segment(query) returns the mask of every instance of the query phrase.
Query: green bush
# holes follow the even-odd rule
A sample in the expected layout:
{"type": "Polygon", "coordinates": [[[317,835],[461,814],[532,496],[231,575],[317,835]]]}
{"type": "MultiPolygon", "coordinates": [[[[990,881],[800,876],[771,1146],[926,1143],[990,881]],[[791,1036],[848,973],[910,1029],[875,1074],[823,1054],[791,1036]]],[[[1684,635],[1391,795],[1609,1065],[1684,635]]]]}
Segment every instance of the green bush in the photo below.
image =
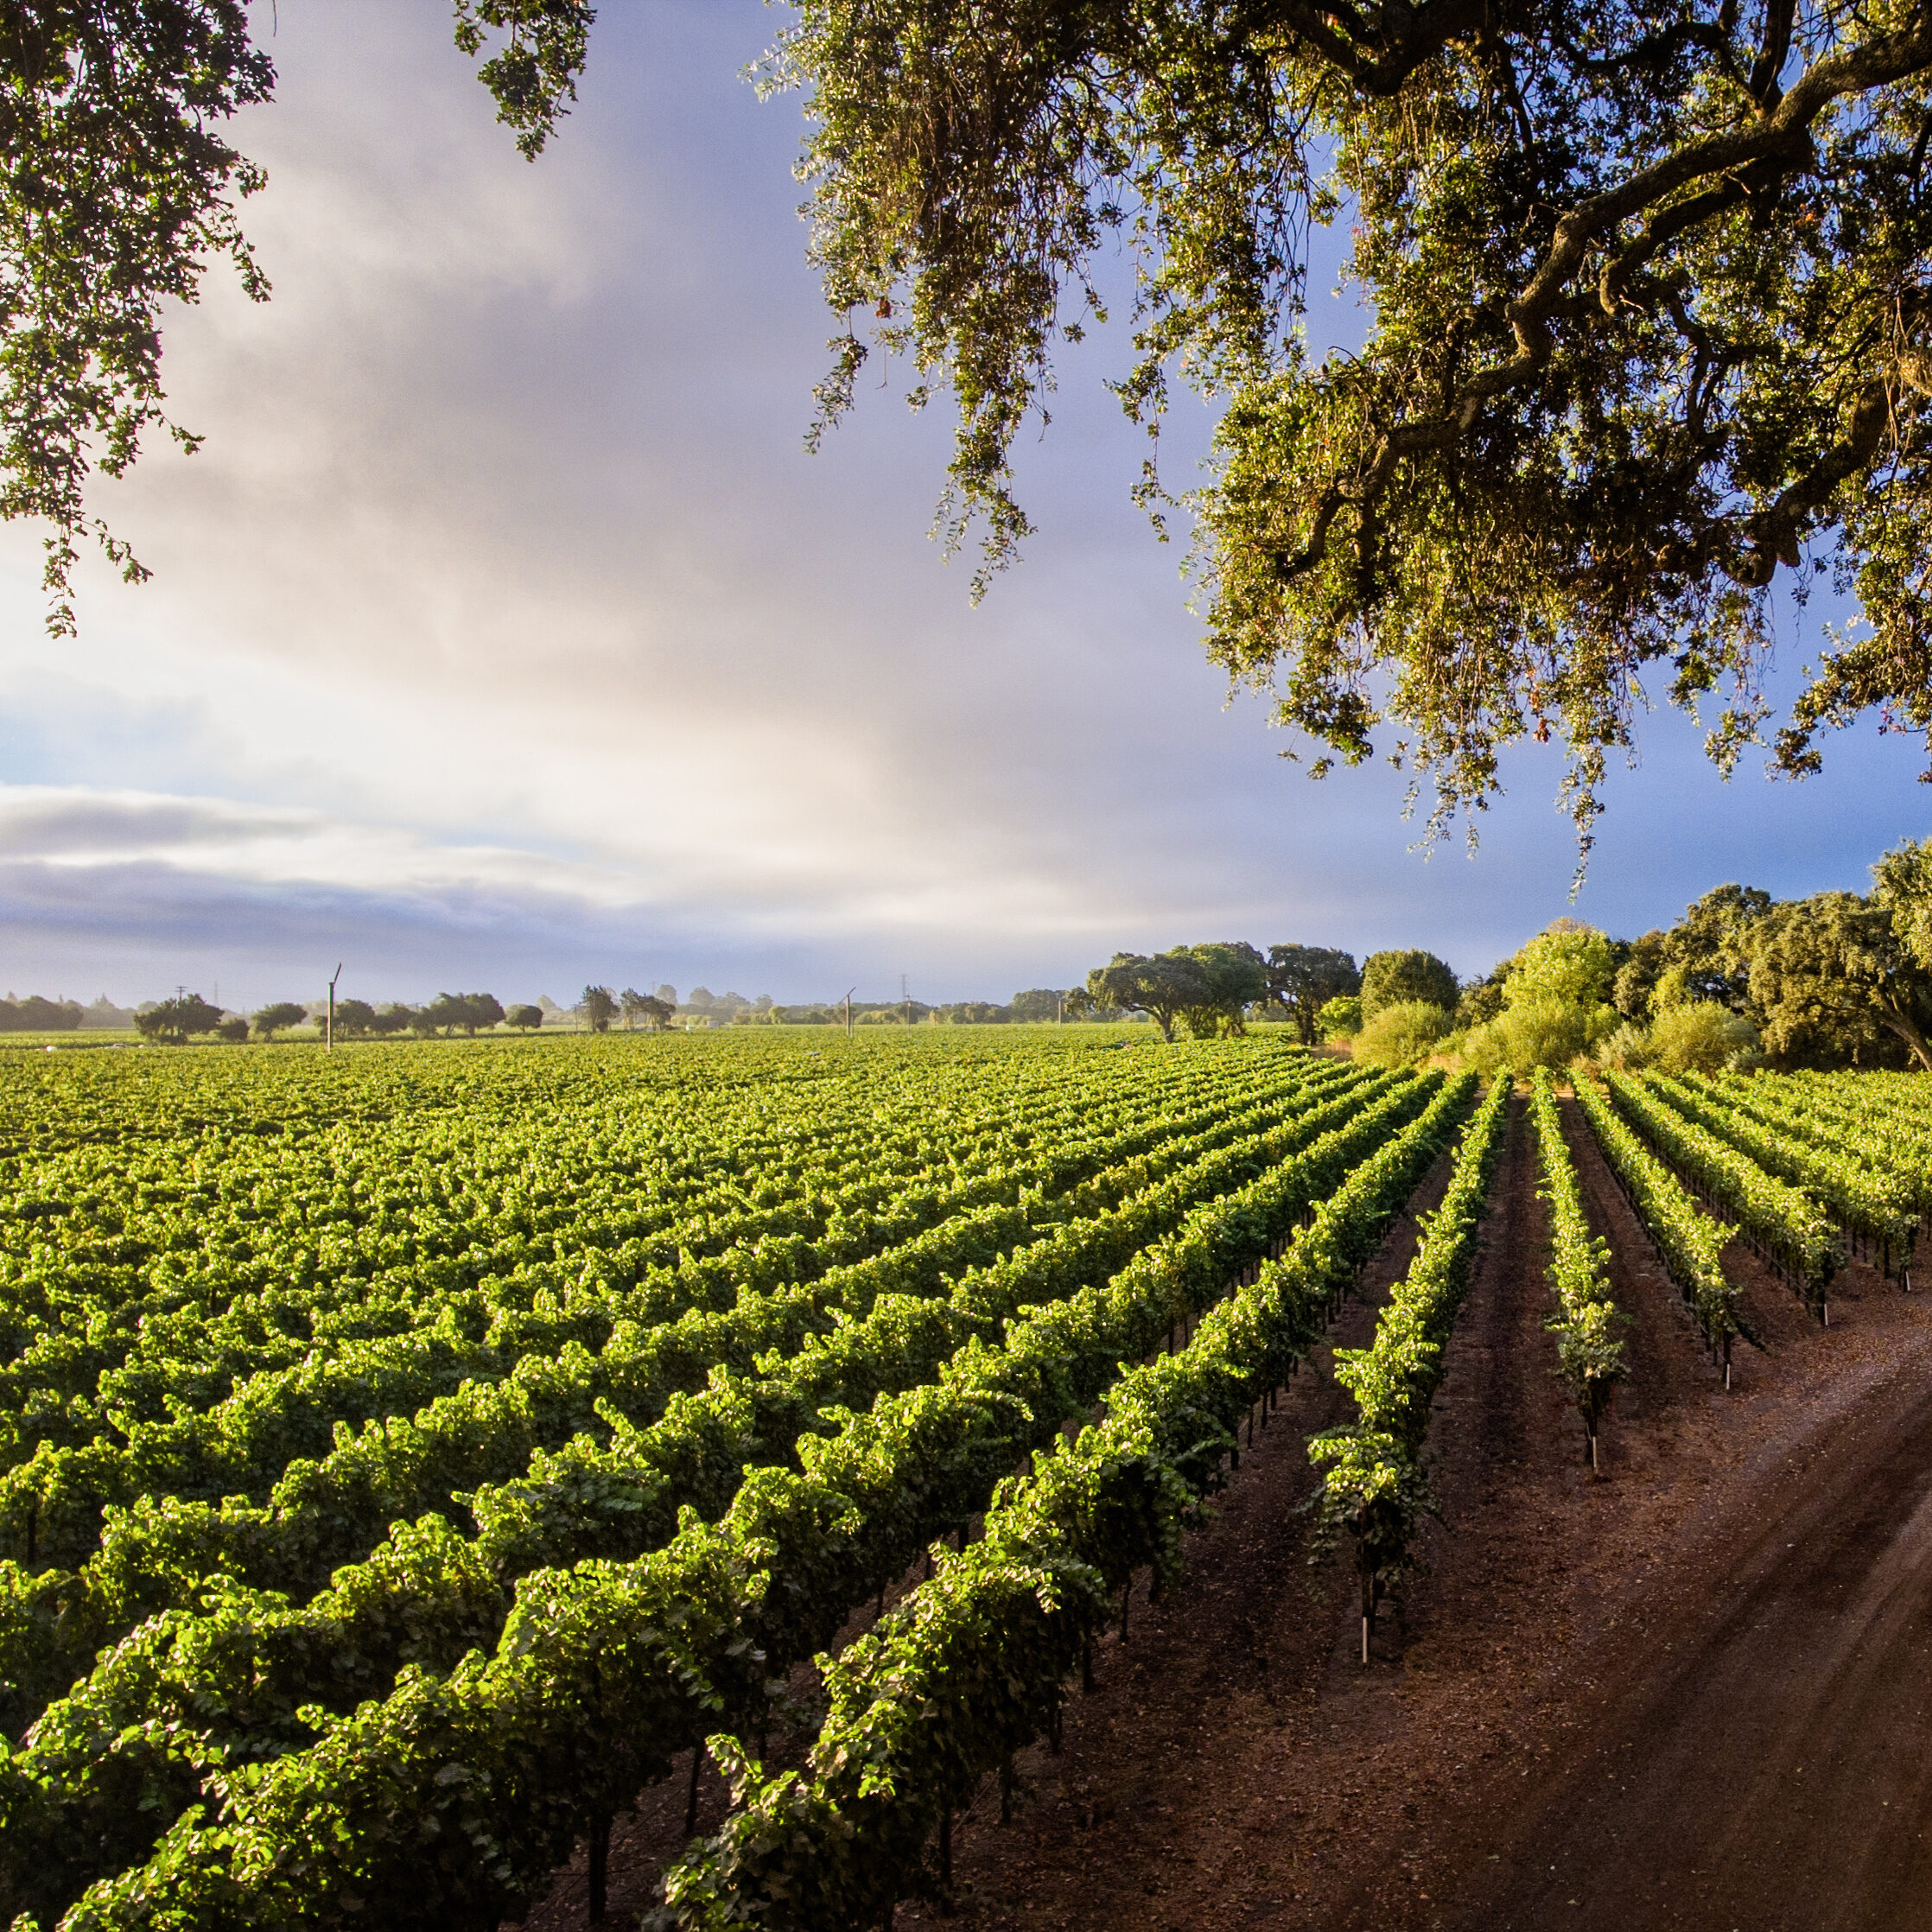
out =
{"type": "Polygon", "coordinates": [[[1608,1002],[1614,974],[1613,957],[1608,940],[1601,931],[1570,919],[1560,919],[1522,947],[1512,963],[1505,991],[1509,1007],[1535,1004],[1554,1000],[1587,1012],[1608,1002]]]}
{"type": "Polygon", "coordinates": [[[1654,1065],[1655,1056],[1649,1029],[1636,1022],[1626,1020],[1611,1033],[1598,1048],[1596,1058],[1601,1066],[1621,1071],[1637,1071],[1654,1065]]]}
{"type": "Polygon", "coordinates": [[[1367,1064],[1392,1068],[1416,1064],[1432,1053],[1452,1029],[1452,1016],[1443,1006],[1412,1000],[1385,1007],[1363,1026],[1353,1046],[1356,1058],[1367,1064]]]}
{"type": "Polygon", "coordinates": [[[1470,1031],[1461,1047],[1465,1064],[1478,1072],[1491,1076],[1506,1073],[1525,1077],[1537,1066],[1564,1069],[1611,1033],[1617,1018],[1609,1007],[1586,1008],[1560,999],[1545,998],[1512,1005],[1496,1019],[1470,1031]]]}
{"type": "Polygon", "coordinates": [[[1649,1043],[1651,1062],[1672,1072],[1696,1071],[1707,1074],[1755,1065],[1758,1039],[1750,1021],[1709,1001],[1669,1007],[1659,1013],[1651,1027],[1649,1043]]]}
{"type": "Polygon", "coordinates": [[[1388,1007],[1403,1004],[1427,1004],[1450,1010],[1457,1004],[1459,988],[1454,972],[1445,962],[1422,949],[1377,952],[1370,956],[1364,964],[1360,996],[1363,1020],[1370,1022],[1388,1007]]]}
{"type": "Polygon", "coordinates": [[[1360,1033],[1363,1024],[1362,1002],[1358,995],[1341,995],[1331,999],[1319,1008],[1317,1014],[1318,1031],[1324,1040],[1353,1037],[1360,1033]]]}

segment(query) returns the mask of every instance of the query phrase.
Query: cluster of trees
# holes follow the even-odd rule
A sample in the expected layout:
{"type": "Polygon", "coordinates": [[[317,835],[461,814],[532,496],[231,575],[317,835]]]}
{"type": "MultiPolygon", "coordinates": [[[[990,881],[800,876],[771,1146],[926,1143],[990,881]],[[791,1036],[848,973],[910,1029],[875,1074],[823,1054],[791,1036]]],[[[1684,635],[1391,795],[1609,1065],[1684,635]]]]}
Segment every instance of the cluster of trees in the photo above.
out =
{"type": "Polygon", "coordinates": [[[83,1022],[84,1009],[73,1000],[54,1001],[35,995],[19,1001],[10,996],[0,1001],[0,1033],[78,1030],[83,1022]]]}
{"type": "MultiPolygon", "coordinates": [[[[333,1023],[337,1036],[346,1039],[393,1037],[407,1032],[419,1038],[469,1036],[505,1025],[530,1032],[543,1025],[543,1007],[520,1003],[506,1007],[491,993],[444,994],[420,1007],[395,1002],[378,1009],[359,999],[339,1001],[333,1023]]],[[[287,1005],[264,1009],[254,1017],[258,1036],[270,1039],[278,1026],[301,1024],[298,1015],[314,1017],[308,1009],[287,1005]],[[270,1020],[272,1014],[284,1016],[277,1022],[270,1020]]]]}
{"type": "Polygon", "coordinates": [[[1391,1065],[1433,1053],[1452,1054],[1484,1072],[1566,1065],[1587,1054],[1605,1064],[1678,1068],[1915,1066],[1932,1072],[1932,842],[1907,842],[1876,864],[1870,894],[1836,891],[1779,902],[1760,889],[1727,883],[1697,899],[1674,926],[1619,940],[1573,919],[1560,919],[1482,978],[1460,988],[1447,964],[1426,953],[1380,954],[1369,960],[1355,1010],[1330,1012],[1334,1032],[1353,1034],[1357,1055],[1391,1065]]]}
{"type": "MultiPolygon", "coordinates": [[[[1033,988],[1017,992],[1007,1003],[973,1000],[937,1004],[910,998],[890,1001],[851,1001],[850,1017],[854,1026],[927,1025],[995,1025],[1014,1023],[1051,1023],[1064,1020],[1122,1017],[1118,1008],[1097,1009],[1084,988],[1033,988]]],[[[768,995],[731,1012],[728,1017],[737,1024],[844,1025],[848,1015],[844,1001],[778,1005],[768,995]]]]}
{"type": "Polygon", "coordinates": [[[1766,1060],[1783,1066],[1914,1065],[1932,1072],[1932,842],[1907,842],[1874,865],[1872,893],[1827,892],[1781,902],[1754,888],[1726,885],[1694,903],[1678,925],[1634,941],[1617,971],[1610,998],[1632,1031],[1626,1049],[1641,1055],[1643,1043],[1633,1029],[1683,1024],[1669,1016],[1701,1007],[1750,1030],[1766,1060]]]}
{"type": "Polygon", "coordinates": [[[647,1031],[663,1030],[670,1025],[677,1012],[676,991],[669,986],[660,987],[657,994],[646,995],[632,987],[617,993],[606,985],[586,985],[575,1010],[594,1033],[607,1033],[620,1016],[626,1030],[636,1030],[640,1025],[647,1031]]]}
{"type": "Polygon", "coordinates": [[[1932,1072],[1932,840],[1903,844],[1874,866],[1872,893],[1830,892],[1781,902],[1758,889],[1725,884],[1695,901],[1675,925],[1625,940],[1562,918],[1482,976],[1464,983],[1447,963],[1423,948],[1377,951],[1361,964],[1342,950],[1295,944],[1261,950],[1239,941],[1179,947],[1152,956],[1122,953],[1088,976],[1084,1001],[1069,1007],[1070,1017],[1122,1011],[1147,1014],[1170,1039],[1179,1027],[1198,1037],[1238,1033],[1259,1018],[1291,1021],[1304,1041],[1347,1039],[1357,1057],[1389,1065],[1444,1054],[1486,1073],[1567,1066],[1586,1055],[1619,1065],[1831,1067],[1915,1065],[1932,1072]]]}
{"type": "Polygon", "coordinates": [[[183,993],[168,1000],[149,1004],[137,1010],[134,1025],[145,1039],[171,1045],[185,1044],[189,1039],[213,1035],[235,1041],[246,1040],[250,1024],[245,1017],[226,1015],[221,1008],[198,995],[183,993]]]}
{"type": "Polygon", "coordinates": [[[1354,1049],[1357,1056],[1383,1065],[1405,1064],[1432,1052],[1453,1053],[1482,1071],[1526,1071],[1535,1065],[1565,1065],[1600,1042],[1617,1018],[1606,1002],[1621,944],[1580,922],[1561,918],[1482,978],[1463,986],[1446,963],[1421,950],[1375,956],[1366,969],[1354,1049]]]}
{"type": "MultiPolygon", "coordinates": [[[[442,993],[424,1006],[390,1003],[378,1009],[368,1001],[351,998],[337,1002],[334,1020],[334,1033],[343,1039],[391,1038],[407,1033],[421,1038],[469,1035],[503,1026],[531,1032],[543,1025],[545,1015],[541,1007],[519,1003],[506,1008],[492,995],[442,993]]],[[[264,1042],[303,1025],[321,1025],[321,1007],[294,1001],[271,1002],[247,1016],[228,1014],[198,994],[181,993],[168,1000],[147,1004],[136,1011],[132,1023],[144,1039],[176,1045],[194,1039],[212,1038],[239,1045],[251,1036],[264,1042]]]]}
{"type": "MultiPolygon", "coordinates": [[[[587,984],[571,1013],[593,1032],[667,1030],[680,1023],[842,1024],[846,1017],[843,1003],[782,1007],[767,993],[752,1001],[733,991],[716,995],[700,985],[683,1001],[668,982],[650,992],[587,984]]],[[[393,1001],[379,1007],[356,998],[340,1000],[334,1009],[334,1035],[344,1039],[469,1036],[502,1027],[530,1032],[562,1018],[562,1009],[531,1004],[505,1006],[490,993],[442,993],[423,1006],[393,1001]]],[[[197,994],[184,993],[137,1009],[132,1022],[143,1037],[170,1045],[197,1039],[270,1041],[296,1028],[322,1026],[321,1002],[273,1001],[247,1015],[229,1014],[197,994]]],[[[996,1024],[1012,1021],[1120,1016],[1116,1009],[1097,1008],[1084,990],[1033,989],[1015,995],[1009,1006],[976,1001],[936,1006],[916,1001],[852,1002],[851,1016],[856,1024],[996,1024]]],[[[0,1003],[0,1031],[81,1025],[84,1008],[38,1000],[0,1003]],[[16,1011],[33,1017],[13,1020],[16,1011]]]]}
{"type": "Polygon", "coordinates": [[[1096,969],[1087,976],[1084,1018],[1106,1012],[1141,1012],[1152,1018],[1167,1039],[1179,1024],[1196,1037],[1242,1034],[1249,1018],[1281,1018],[1292,1021],[1306,1045],[1315,1043],[1325,1007],[1355,998],[1363,983],[1351,955],[1331,949],[1292,944],[1273,945],[1266,954],[1245,942],[1221,942],[1178,947],[1152,956],[1117,952],[1107,966],[1096,969]]]}

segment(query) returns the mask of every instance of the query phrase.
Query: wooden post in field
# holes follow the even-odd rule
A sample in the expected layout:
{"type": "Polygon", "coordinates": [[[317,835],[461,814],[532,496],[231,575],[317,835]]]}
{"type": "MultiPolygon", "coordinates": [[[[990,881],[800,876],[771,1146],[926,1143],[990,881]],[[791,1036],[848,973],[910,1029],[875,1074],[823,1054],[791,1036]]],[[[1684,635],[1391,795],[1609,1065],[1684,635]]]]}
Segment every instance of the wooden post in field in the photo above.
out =
{"type": "Polygon", "coordinates": [[[856,987],[849,989],[843,1001],[846,1028],[849,1038],[853,1028],[853,1018],[851,1002],[856,987]]]}
{"type": "Polygon", "coordinates": [[[343,966],[340,962],[334,975],[328,982],[327,1014],[325,1022],[325,1052],[333,1052],[333,1026],[335,1007],[335,990],[343,966]]]}

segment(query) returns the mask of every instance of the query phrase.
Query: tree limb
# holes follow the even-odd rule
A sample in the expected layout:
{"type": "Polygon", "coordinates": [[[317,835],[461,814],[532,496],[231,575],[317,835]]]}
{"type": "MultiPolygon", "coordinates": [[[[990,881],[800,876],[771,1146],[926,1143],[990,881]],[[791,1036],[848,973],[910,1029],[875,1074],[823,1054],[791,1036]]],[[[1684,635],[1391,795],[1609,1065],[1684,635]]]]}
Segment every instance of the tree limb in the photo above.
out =
{"type": "MultiPolygon", "coordinates": [[[[1691,182],[1713,175],[1732,175],[1804,159],[1811,151],[1809,124],[1836,99],[1893,82],[1932,67],[1932,22],[1922,6],[1914,28],[1817,60],[1778,100],[1776,109],[1748,125],[1700,137],[1577,205],[1558,220],[1551,244],[1529,283],[1506,310],[1516,345],[1514,354],[1471,376],[1445,414],[1399,425],[1385,432],[1357,491],[1343,493],[1369,509],[1402,456],[1446,447],[1471,429],[1484,404],[1522,384],[1544,367],[1554,348],[1551,322],[1565,307],[1567,286],[1603,236],[1691,182]]],[[[1752,532],[1742,560],[1726,570],[1740,584],[1768,583],[1779,559],[1795,562],[1796,524],[1875,451],[1887,417],[1889,385],[1882,380],[1860,392],[1847,436],[1747,525],[1752,532]]],[[[1728,184],[1666,213],[1626,252],[1641,261],[1682,228],[1746,192],[1741,181],[1734,194],[1728,184]]],[[[1319,519],[1299,568],[1305,570],[1318,561],[1339,505],[1319,519]]],[[[1776,35],[1770,23],[1760,63],[1776,51],[1776,35]]]]}

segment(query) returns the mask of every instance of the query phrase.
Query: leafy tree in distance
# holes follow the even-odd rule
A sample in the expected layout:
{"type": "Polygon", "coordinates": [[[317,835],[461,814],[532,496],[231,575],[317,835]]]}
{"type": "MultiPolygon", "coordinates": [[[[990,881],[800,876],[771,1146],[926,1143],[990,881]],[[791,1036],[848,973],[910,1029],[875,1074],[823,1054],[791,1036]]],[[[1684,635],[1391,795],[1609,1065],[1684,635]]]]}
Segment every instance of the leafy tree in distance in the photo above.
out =
{"type": "Polygon", "coordinates": [[[216,1037],[229,1044],[238,1045],[245,1043],[250,1034],[250,1021],[245,1017],[238,1014],[224,1018],[214,1030],[216,1037]]]}
{"type": "Polygon", "coordinates": [[[1033,988],[1016,993],[1009,1003],[1007,1010],[1011,1021],[1017,1023],[1052,1022],[1061,1018],[1066,996],[1057,989],[1033,988]]]}
{"type": "Polygon", "coordinates": [[[1668,969],[1681,973],[1683,990],[1690,997],[1740,1008],[1746,1001],[1748,972],[1745,962],[1751,927],[1771,908],[1771,896],[1763,890],[1727,884],[1700,897],[1670,933],[1667,948],[1668,969]]]}
{"type": "Polygon", "coordinates": [[[371,1032],[378,1037],[391,1037],[413,1029],[416,1009],[402,1003],[391,1003],[376,1014],[371,1024],[371,1032]]]}
{"type": "Polygon", "coordinates": [[[285,1001],[270,1004],[257,1011],[252,1017],[252,1026],[257,1038],[270,1041],[276,1033],[306,1023],[309,1017],[306,1006],[295,1002],[285,1001]]]}
{"type": "Polygon", "coordinates": [[[1643,1021],[1666,1005],[1688,1001],[1710,1001],[1740,1012],[1749,1002],[1746,956],[1750,927],[1770,910],[1772,902],[1769,893],[1730,883],[1713,889],[1693,903],[1675,927],[1647,933],[1633,943],[1613,982],[1612,999],[1618,1010],[1634,1020],[1643,1021]]]}
{"type": "Polygon", "coordinates": [[[1586,1009],[1608,1004],[1615,971],[1611,943],[1601,931],[1570,918],[1560,918],[1527,944],[1514,958],[1505,985],[1506,1004],[1513,1007],[1540,1000],[1553,1000],[1586,1009]]]}
{"type": "Polygon", "coordinates": [[[339,1001],[335,1008],[334,1026],[336,1037],[346,1039],[369,1037],[378,1030],[378,1015],[370,1002],[350,997],[339,1001]]]}
{"type": "Polygon", "coordinates": [[[433,1026],[448,1035],[461,1030],[472,1038],[480,1029],[495,1027],[504,1018],[504,1008],[494,996],[486,993],[455,994],[440,993],[426,1011],[433,1026]]]}
{"type": "Polygon", "coordinates": [[[1889,1033],[1927,1071],[1932,1071],[1932,977],[1897,931],[1889,908],[1850,893],[1834,892],[1776,905],[1751,925],[1744,943],[1750,1007],[1768,1054],[1784,1064],[1870,1062],[1879,1039],[1889,1033]]]}
{"type": "Polygon", "coordinates": [[[1363,1024],[1372,1021],[1383,1008],[1398,1004],[1425,1003],[1452,1014],[1458,1003],[1459,989],[1455,973],[1446,963],[1423,949],[1386,950],[1370,955],[1363,964],[1360,993],[1363,1024]]]}
{"type": "Polygon", "coordinates": [[[1174,1024],[1187,1009],[1206,1006],[1211,997],[1208,977],[1196,961],[1182,950],[1155,956],[1116,953],[1108,966],[1093,969],[1086,976],[1085,988],[1096,1004],[1128,1012],[1144,1011],[1155,1021],[1165,1040],[1173,1040],[1174,1024]]]}
{"type": "Polygon", "coordinates": [[[1613,981],[1612,1001],[1617,1010],[1630,1020],[1640,1022],[1650,1013],[1655,989],[1668,966],[1668,936],[1662,929],[1644,933],[1628,945],[1627,954],[1613,981]]]}
{"type": "Polygon", "coordinates": [[[35,994],[18,1001],[0,1001],[0,1032],[71,1031],[79,1028],[84,1011],[73,1000],[57,1001],[35,994]]]}
{"type": "Polygon", "coordinates": [[[505,1015],[505,1021],[511,1027],[525,1032],[533,1032],[541,1028],[544,1016],[543,1007],[531,1004],[517,1004],[509,1007],[505,1015]]]}
{"type": "Polygon", "coordinates": [[[1084,989],[1096,1007],[1147,1012],[1170,1041],[1177,1021],[1185,1021],[1196,1038],[1243,1032],[1246,1009],[1263,997],[1267,985],[1267,962],[1254,947],[1240,941],[1177,947],[1155,956],[1116,953],[1109,965],[1088,974],[1084,989]]]}
{"type": "Polygon", "coordinates": [[[1265,998],[1268,982],[1268,963],[1255,947],[1242,941],[1203,944],[1181,949],[1202,970],[1206,996],[1186,1010],[1185,1017],[1190,1031],[1198,1039],[1225,1033],[1236,1037],[1244,1034],[1247,1008],[1265,998]]]}
{"type": "MultiPolygon", "coordinates": [[[[1495,1009],[1469,1025],[1462,1049],[1467,1065],[1482,1073],[1526,1076],[1537,1067],[1561,1068],[1615,1033],[1618,1014],[1609,1001],[1619,952],[1602,931],[1573,918],[1561,917],[1492,973],[1495,1009]]],[[[1466,993],[1457,1011],[1459,1019],[1476,1003],[1466,993]]]]}
{"type": "Polygon", "coordinates": [[[1319,1014],[1331,1000],[1359,994],[1362,977],[1351,954],[1333,949],[1292,944],[1269,947],[1265,991],[1268,1001],[1287,1010],[1303,1045],[1312,1046],[1317,1042],[1319,1014]]]}
{"type": "Polygon", "coordinates": [[[633,988],[626,988],[619,998],[627,1031],[640,1020],[647,1030],[660,1031],[666,1029],[676,1017],[676,1003],[655,995],[643,994],[633,988]]]}
{"type": "Polygon", "coordinates": [[[607,1032],[619,1010],[618,1001],[610,988],[599,985],[587,985],[579,1001],[578,1011],[594,1033],[601,1033],[607,1032]]]}
{"type": "Polygon", "coordinates": [[[1895,935],[1922,970],[1932,975],[1932,838],[1922,842],[1904,841],[1896,850],[1887,853],[1872,868],[1874,884],[1873,900],[1888,912],[1895,935]]]}
{"type": "Polygon", "coordinates": [[[223,1021],[222,1010],[197,995],[182,994],[137,1010],[135,1019],[136,1028],[144,1038],[175,1045],[185,1044],[188,1039],[213,1033],[223,1021]]]}

